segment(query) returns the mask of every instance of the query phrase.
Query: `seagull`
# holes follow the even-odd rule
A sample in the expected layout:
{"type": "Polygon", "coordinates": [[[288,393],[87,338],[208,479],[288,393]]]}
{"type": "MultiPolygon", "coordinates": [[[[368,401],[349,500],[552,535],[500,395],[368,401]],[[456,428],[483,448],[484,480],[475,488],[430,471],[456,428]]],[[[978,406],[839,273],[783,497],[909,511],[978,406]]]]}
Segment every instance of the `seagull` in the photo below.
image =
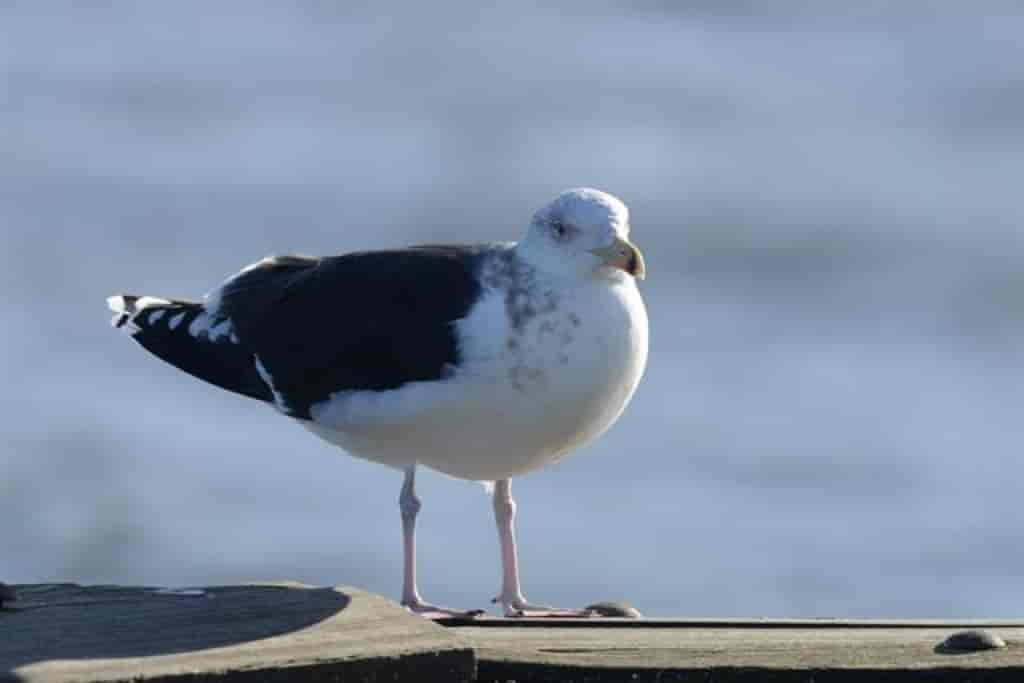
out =
{"type": "Polygon", "coordinates": [[[617,420],[634,394],[646,366],[649,321],[636,282],[646,274],[643,256],[629,238],[629,211],[620,199],[596,189],[566,190],[534,214],[520,242],[421,246],[319,257],[293,255],[271,256],[247,266],[198,301],[127,295],[109,297],[113,326],[122,329],[152,354],[192,375],[227,390],[268,403],[278,412],[349,454],[398,469],[404,474],[399,497],[404,565],[401,603],[410,611],[432,618],[483,614],[435,605],[423,600],[417,587],[415,529],[421,502],[415,488],[418,465],[458,478],[483,482],[491,491],[502,565],[501,591],[494,600],[507,616],[591,616],[593,611],[529,604],[521,590],[514,524],[516,509],[510,479],[554,463],[599,436],[617,420]]]}

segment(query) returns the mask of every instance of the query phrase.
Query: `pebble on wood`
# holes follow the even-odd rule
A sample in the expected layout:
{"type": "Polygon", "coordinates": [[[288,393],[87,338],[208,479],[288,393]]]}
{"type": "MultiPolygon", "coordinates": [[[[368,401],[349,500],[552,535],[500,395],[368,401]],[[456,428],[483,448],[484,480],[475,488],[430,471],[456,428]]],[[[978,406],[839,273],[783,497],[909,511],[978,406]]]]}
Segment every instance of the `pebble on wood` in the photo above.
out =
{"type": "Polygon", "coordinates": [[[1006,648],[1006,643],[1002,638],[986,630],[973,629],[954,633],[937,645],[935,651],[942,654],[960,654],[1006,648]]]}
{"type": "Polygon", "coordinates": [[[608,601],[588,605],[585,609],[593,612],[602,617],[614,617],[635,619],[639,619],[644,616],[633,606],[622,602],[614,602],[608,601]]]}

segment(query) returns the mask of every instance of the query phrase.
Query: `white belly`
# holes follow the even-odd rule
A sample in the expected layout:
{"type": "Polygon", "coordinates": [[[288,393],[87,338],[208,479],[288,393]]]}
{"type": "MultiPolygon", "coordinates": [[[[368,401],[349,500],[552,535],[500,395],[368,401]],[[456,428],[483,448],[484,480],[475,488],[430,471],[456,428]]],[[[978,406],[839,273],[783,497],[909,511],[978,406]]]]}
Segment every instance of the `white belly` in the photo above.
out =
{"type": "Polygon", "coordinates": [[[314,422],[305,423],[312,431],[356,456],[398,467],[417,463],[462,479],[495,480],[516,476],[547,465],[597,437],[618,418],[634,392],[646,364],[648,333],[646,311],[631,277],[618,283],[588,282],[564,296],[556,304],[513,327],[508,323],[503,296],[498,292],[486,297],[458,324],[462,362],[452,377],[438,381],[412,383],[387,392],[349,392],[313,407],[314,422]]]}

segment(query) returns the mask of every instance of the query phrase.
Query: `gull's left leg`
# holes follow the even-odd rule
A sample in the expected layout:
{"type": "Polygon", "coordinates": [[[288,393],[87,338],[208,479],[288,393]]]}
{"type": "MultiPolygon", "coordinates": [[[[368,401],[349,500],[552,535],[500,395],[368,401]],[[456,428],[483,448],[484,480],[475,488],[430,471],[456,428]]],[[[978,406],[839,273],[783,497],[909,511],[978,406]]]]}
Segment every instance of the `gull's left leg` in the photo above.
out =
{"type": "Polygon", "coordinates": [[[514,525],[516,502],[512,499],[509,479],[495,481],[493,496],[493,502],[502,560],[502,589],[500,595],[492,601],[502,605],[505,615],[511,617],[582,617],[597,616],[595,612],[584,609],[563,609],[540,605],[532,605],[527,602],[522,593],[519,577],[514,525]]]}
{"type": "Polygon", "coordinates": [[[448,617],[469,617],[483,615],[483,610],[466,611],[437,606],[423,601],[418,591],[416,580],[416,555],[415,532],[416,517],[422,505],[415,491],[415,464],[406,469],[399,500],[403,533],[403,584],[401,604],[413,612],[432,619],[448,617]]]}

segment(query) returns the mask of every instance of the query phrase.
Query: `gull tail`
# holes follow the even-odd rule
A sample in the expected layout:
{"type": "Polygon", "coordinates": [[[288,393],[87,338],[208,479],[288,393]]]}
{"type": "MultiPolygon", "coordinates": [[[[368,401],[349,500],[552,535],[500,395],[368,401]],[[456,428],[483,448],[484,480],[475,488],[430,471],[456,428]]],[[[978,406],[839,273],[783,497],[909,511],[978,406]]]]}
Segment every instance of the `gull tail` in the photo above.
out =
{"type": "Polygon", "coordinates": [[[229,319],[212,316],[201,303],[144,296],[117,295],[107,298],[107,304],[113,313],[112,326],[127,333],[147,350],[166,362],[198,378],[230,391],[265,401],[273,401],[273,394],[259,375],[253,354],[245,348],[237,336],[229,319]]]}

